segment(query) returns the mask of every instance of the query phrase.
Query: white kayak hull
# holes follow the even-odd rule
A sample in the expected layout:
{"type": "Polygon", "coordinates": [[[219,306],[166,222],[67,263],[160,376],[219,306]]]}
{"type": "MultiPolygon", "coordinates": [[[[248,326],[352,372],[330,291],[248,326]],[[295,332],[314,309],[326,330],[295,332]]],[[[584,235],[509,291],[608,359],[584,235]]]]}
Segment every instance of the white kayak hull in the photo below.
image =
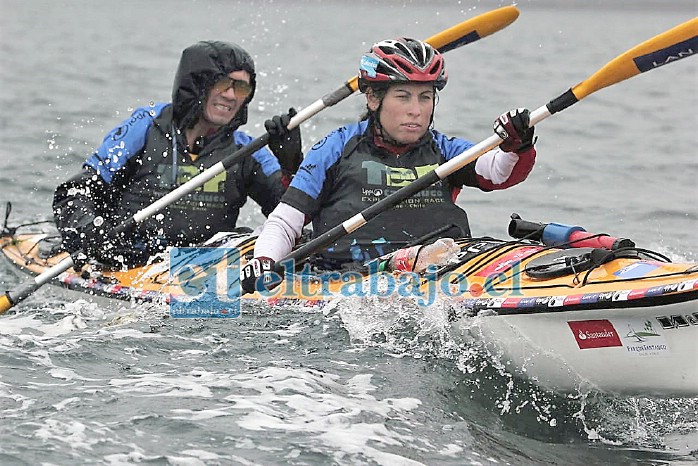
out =
{"type": "Polygon", "coordinates": [[[542,387],[560,392],[584,392],[589,390],[609,392],[632,396],[698,397],[698,309],[694,301],[657,307],[569,311],[528,314],[480,316],[474,319],[462,319],[455,323],[461,330],[482,340],[489,350],[514,366],[520,374],[532,379],[542,387]]]}

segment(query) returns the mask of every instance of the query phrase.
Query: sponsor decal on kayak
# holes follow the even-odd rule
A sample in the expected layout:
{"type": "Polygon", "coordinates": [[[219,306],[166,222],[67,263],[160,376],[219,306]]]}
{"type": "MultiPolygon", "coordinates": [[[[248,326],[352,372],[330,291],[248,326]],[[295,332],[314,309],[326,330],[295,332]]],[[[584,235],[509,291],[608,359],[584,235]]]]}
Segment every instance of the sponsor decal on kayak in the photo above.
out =
{"type": "Polygon", "coordinates": [[[564,305],[568,306],[580,304],[584,295],[580,294],[576,295],[565,296],[564,300],[564,305]]]}
{"type": "Polygon", "coordinates": [[[564,306],[564,296],[554,296],[556,297],[551,297],[551,298],[548,303],[549,308],[550,307],[560,307],[564,306]]]}
{"type": "Polygon", "coordinates": [[[631,290],[622,290],[615,293],[614,294],[612,300],[615,301],[624,301],[628,300],[629,295],[631,292],[631,290]]]}
{"type": "Polygon", "coordinates": [[[487,277],[504,273],[511,269],[514,265],[519,264],[521,260],[527,258],[533,253],[541,249],[538,247],[523,247],[505,255],[498,259],[496,263],[494,263],[484,268],[477,273],[476,276],[487,277]]]}
{"type": "Polygon", "coordinates": [[[642,298],[646,296],[649,290],[648,288],[643,288],[645,289],[640,289],[630,290],[627,295],[627,299],[629,300],[638,299],[642,298]]]}
{"type": "Polygon", "coordinates": [[[666,316],[660,316],[654,317],[663,329],[676,329],[683,328],[691,326],[698,326],[698,312],[695,312],[691,314],[679,314],[666,316]]]}
{"type": "Polygon", "coordinates": [[[658,296],[664,293],[664,287],[662,286],[655,286],[657,287],[652,287],[648,289],[645,295],[646,297],[658,296]]]}
{"type": "Polygon", "coordinates": [[[624,279],[639,278],[645,276],[659,267],[657,264],[646,262],[637,262],[622,268],[614,273],[614,275],[624,279]]]}
{"type": "Polygon", "coordinates": [[[614,325],[618,330],[622,338],[622,343],[626,350],[627,354],[634,356],[657,356],[668,355],[670,352],[665,338],[660,329],[654,325],[652,321],[648,319],[612,319],[614,325]]]}
{"type": "Polygon", "coordinates": [[[596,303],[599,299],[599,293],[591,293],[583,295],[580,301],[581,304],[589,304],[596,303]]]}
{"type": "Polygon", "coordinates": [[[611,322],[605,319],[601,320],[567,321],[570,328],[580,349],[585,349],[609,347],[619,347],[623,346],[620,340],[619,335],[611,322]]]}
{"type": "Polygon", "coordinates": [[[521,298],[507,298],[502,302],[501,307],[506,308],[516,308],[520,307],[520,304],[521,298]]]}
{"type": "Polygon", "coordinates": [[[521,298],[518,304],[519,308],[527,308],[534,307],[536,304],[536,298],[534,297],[524,297],[526,298],[521,298]]]}
{"type": "Polygon", "coordinates": [[[690,291],[694,289],[698,289],[698,280],[688,280],[690,281],[685,281],[680,283],[678,289],[681,292],[690,291]]]}

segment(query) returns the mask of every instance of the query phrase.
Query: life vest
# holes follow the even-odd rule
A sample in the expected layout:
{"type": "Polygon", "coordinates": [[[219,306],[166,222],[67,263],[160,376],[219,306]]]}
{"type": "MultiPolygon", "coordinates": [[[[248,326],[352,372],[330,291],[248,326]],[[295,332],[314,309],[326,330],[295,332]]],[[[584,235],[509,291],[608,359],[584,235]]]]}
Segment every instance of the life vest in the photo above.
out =
{"type": "MultiPolygon", "coordinates": [[[[313,236],[317,237],[379,201],[446,161],[429,132],[418,145],[403,155],[395,156],[377,146],[361,131],[349,137],[335,163],[326,168],[323,187],[316,199],[312,199],[312,186],[304,186],[303,180],[311,181],[302,164],[283,201],[312,217],[313,236]]],[[[448,224],[456,225],[441,236],[460,237],[471,236],[466,212],[453,202],[452,191],[462,186],[452,186],[447,178],[414,195],[396,206],[384,212],[354,232],[342,238],[320,253],[319,262],[331,269],[342,263],[366,261],[401,248],[418,238],[448,224]]],[[[321,141],[318,145],[332,145],[332,141],[321,141]]]]}

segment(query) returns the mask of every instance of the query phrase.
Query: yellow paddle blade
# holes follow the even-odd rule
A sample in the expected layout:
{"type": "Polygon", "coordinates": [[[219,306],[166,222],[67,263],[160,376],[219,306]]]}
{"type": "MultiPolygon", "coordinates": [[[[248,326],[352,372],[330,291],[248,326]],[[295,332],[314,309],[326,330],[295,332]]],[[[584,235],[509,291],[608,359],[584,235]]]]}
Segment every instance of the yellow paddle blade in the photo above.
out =
{"type": "MultiPolygon", "coordinates": [[[[438,33],[425,40],[428,44],[437,49],[442,53],[449,51],[492,34],[506,27],[515,21],[519,15],[519,10],[514,6],[506,6],[483,14],[467,20],[438,33]]],[[[358,76],[355,76],[345,83],[354,92],[358,90],[358,76]]]]}
{"type": "Polygon", "coordinates": [[[9,299],[6,295],[2,295],[4,296],[0,296],[0,314],[4,313],[12,307],[12,304],[9,299]]]}
{"type": "Polygon", "coordinates": [[[490,35],[503,29],[515,21],[519,15],[519,10],[514,6],[506,6],[483,14],[465,21],[433,36],[424,40],[442,53],[448,52],[453,49],[490,35]]]}
{"type": "Polygon", "coordinates": [[[693,55],[698,51],[698,17],[679,25],[640,44],[612,60],[587,79],[573,87],[572,91],[578,100],[582,99],[592,93],[622,81],[636,75],[693,55]]]}

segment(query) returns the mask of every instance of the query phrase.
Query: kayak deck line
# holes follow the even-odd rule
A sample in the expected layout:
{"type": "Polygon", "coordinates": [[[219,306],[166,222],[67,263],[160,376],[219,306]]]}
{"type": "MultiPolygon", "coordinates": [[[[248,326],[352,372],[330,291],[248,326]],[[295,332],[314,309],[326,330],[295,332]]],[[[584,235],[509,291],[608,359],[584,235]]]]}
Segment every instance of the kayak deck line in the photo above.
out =
{"type": "MultiPolygon", "coordinates": [[[[630,254],[627,250],[607,257],[603,262],[588,264],[578,271],[572,266],[569,272],[552,270],[559,276],[547,279],[531,278],[530,273],[541,266],[529,267],[534,260],[545,265],[545,257],[564,252],[564,258],[578,257],[587,250],[564,250],[527,241],[503,241],[490,238],[470,238],[458,240],[462,253],[456,262],[439,268],[435,273],[422,276],[419,285],[427,293],[438,279],[449,284],[444,294],[460,310],[469,309],[468,316],[483,310],[495,310],[506,314],[588,309],[649,306],[696,300],[698,292],[698,265],[689,263],[677,265],[658,253],[650,251],[643,256],[630,254]]],[[[122,300],[169,303],[172,298],[184,295],[170,280],[167,262],[163,261],[125,271],[101,271],[90,274],[69,270],[59,275],[52,283],[71,289],[122,300]]],[[[245,295],[243,301],[262,301],[272,305],[297,304],[316,307],[342,295],[342,283],[327,284],[321,276],[295,274],[287,279],[283,292],[245,295]],[[322,288],[330,293],[319,293],[322,288]]],[[[1,254],[14,266],[34,276],[66,257],[65,251],[42,259],[40,243],[57,237],[42,233],[0,237],[1,254]]],[[[237,247],[243,260],[253,252],[255,236],[235,234],[212,242],[206,246],[237,247]]],[[[365,281],[371,279],[371,275],[363,275],[365,281]]],[[[549,263],[556,267],[557,258],[549,263]]]]}

